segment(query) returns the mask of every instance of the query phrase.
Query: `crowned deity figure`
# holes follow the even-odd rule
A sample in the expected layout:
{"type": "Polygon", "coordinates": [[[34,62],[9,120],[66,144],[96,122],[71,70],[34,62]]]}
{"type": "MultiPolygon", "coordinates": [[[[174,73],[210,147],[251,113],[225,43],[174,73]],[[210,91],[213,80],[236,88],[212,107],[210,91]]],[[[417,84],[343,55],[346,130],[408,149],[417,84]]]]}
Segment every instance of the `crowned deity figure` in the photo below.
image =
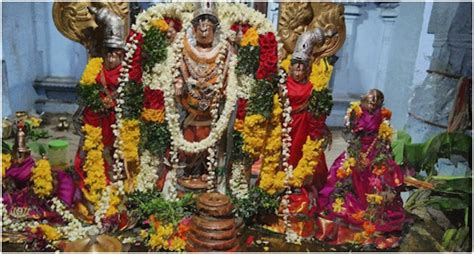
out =
{"type": "MultiPolygon", "coordinates": [[[[225,99],[225,91],[229,61],[234,52],[232,45],[226,40],[219,40],[222,35],[219,26],[219,20],[213,3],[206,2],[200,4],[193,14],[192,25],[183,38],[183,49],[180,58],[180,74],[174,84],[176,100],[181,107],[181,127],[185,140],[192,142],[198,142],[208,137],[211,131],[213,119],[217,117],[222,110],[223,103],[225,99]]],[[[206,159],[207,153],[199,153],[193,154],[184,152],[179,155],[184,169],[183,177],[178,180],[181,186],[190,189],[205,189],[207,185],[206,159]]]]}

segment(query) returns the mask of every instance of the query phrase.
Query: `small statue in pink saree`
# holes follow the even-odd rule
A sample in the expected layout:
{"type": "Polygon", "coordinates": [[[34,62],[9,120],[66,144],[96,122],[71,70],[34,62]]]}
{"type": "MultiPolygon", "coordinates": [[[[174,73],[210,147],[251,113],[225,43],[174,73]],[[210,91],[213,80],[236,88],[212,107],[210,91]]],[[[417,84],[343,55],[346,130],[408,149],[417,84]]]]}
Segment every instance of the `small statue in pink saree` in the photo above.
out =
{"type": "Polygon", "coordinates": [[[399,188],[403,183],[403,173],[392,157],[390,142],[392,134],[392,130],[389,124],[391,113],[388,109],[382,107],[384,99],[383,93],[376,89],[372,89],[364,96],[360,102],[353,102],[347,112],[346,123],[349,146],[335,161],[331,167],[326,185],[320,192],[318,203],[319,217],[316,238],[334,244],[352,243],[365,244],[375,244],[377,248],[387,248],[394,247],[400,238],[395,235],[400,232],[404,224],[405,216],[399,188]]]}

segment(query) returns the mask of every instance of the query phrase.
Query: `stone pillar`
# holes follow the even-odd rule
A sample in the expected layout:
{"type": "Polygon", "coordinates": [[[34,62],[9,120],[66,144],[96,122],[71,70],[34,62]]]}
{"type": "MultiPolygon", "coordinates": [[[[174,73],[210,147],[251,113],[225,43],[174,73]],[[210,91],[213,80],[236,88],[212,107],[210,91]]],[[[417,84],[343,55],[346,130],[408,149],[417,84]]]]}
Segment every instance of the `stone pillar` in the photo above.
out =
{"type": "Polygon", "coordinates": [[[389,55],[390,47],[393,39],[393,34],[394,24],[397,18],[399,13],[398,9],[399,3],[380,3],[379,6],[380,16],[383,22],[382,42],[379,57],[377,61],[377,69],[375,86],[383,91],[385,87],[386,82],[387,71],[389,60],[389,55]]]}
{"type": "Polygon", "coordinates": [[[433,135],[446,130],[449,114],[451,111],[459,78],[463,76],[472,76],[472,38],[471,40],[472,32],[471,28],[472,16],[471,9],[473,4],[468,2],[448,3],[435,2],[433,6],[432,12],[428,29],[428,33],[434,34],[434,38],[432,59],[427,76],[422,84],[414,88],[414,93],[410,101],[409,108],[409,116],[407,126],[407,130],[412,135],[414,143],[424,141],[433,135]]]}
{"type": "Polygon", "coordinates": [[[340,51],[336,54],[339,58],[335,65],[332,78],[330,84],[333,94],[334,107],[330,116],[327,120],[327,124],[330,126],[336,126],[340,127],[344,126],[343,118],[350,101],[355,99],[350,97],[350,94],[357,94],[361,91],[354,91],[354,85],[352,81],[352,69],[354,52],[354,48],[357,37],[357,27],[359,23],[359,18],[362,13],[361,8],[366,4],[362,3],[344,3],[344,12],[346,28],[346,39],[343,46],[340,51]]]}

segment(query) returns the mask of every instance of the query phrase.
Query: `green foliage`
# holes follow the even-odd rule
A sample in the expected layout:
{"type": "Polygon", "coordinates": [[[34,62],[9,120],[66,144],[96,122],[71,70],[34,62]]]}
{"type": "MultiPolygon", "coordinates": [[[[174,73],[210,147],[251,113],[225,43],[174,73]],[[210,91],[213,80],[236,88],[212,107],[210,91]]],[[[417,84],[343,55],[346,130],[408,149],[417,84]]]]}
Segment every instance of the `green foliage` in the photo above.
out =
{"type": "Polygon", "coordinates": [[[274,214],[278,207],[280,202],[277,196],[270,195],[261,189],[257,187],[252,187],[249,191],[246,197],[242,199],[233,199],[233,203],[236,209],[236,214],[244,219],[245,223],[251,223],[254,218],[258,215],[263,215],[274,214]]]}
{"type": "Polygon", "coordinates": [[[243,138],[241,133],[237,131],[234,131],[232,135],[233,135],[232,161],[242,161],[246,159],[247,157],[246,153],[243,152],[242,148],[244,143],[243,138]]]}
{"type": "Polygon", "coordinates": [[[273,106],[273,96],[276,89],[276,85],[272,82],[265,80],[257,80],[256,85],[252,88],[251,95],[249,99],[249,103],[247,109],[247,115],[260,114],[264,116],[265,118],[270,119],[273,106]]]}
{"type": "Polygon", "coordinates": [[[433,176],[431,177],[430,178],[430,182],[434,184],[436,188],[437,191],[441,191],[447,193],[472,193],[472,177],[456,176],[433,176]]]}
{"type": "Polygon", "coordinates": [[[419,189],[414,191],[405,204],[405,210],[410,213],[415,214],[423,220],[423,223],[436,223],[438,222],[432,210],[436,210],[448,219],[450,223],[449,228],[445,228],[445,232],[441,239],[435,239],[444,251],[465,251],[471,249],[470,227],[472,219],[470,210],[472,206],[471,202],[472,198],[472,176],[436,176],[434,168],[439,158],[449,158],[455,154],[463,156],[467,161],[471,161],[472,138],[461,133],[449,133],[445,132],[434,136],[424,143],[414,144],[411,143],[411,138],[406,132],[398,131],[396,139],[392,143],[394,156],[398,164],[402,164],[414,167],[417,172],[426,171],[428,177],[426,180],[433,184],[434,188],[430,190],[419,189]]]}
{"type": "Polygon", "coordinates": [[[470,136],[460,133],[450,133],[444,132],[434,136],[424,143],[412,144],[411,141],[411,137],[406,133],[400,130],[397,134],[397,139],[394,140],[392,144],[394,146],[393,153],[397,163],[408,165],[415,168],[417,172],[425,171],[429,175],[435,175],[436,173],[434,167],[438,160],[438,158],[449,158],[451,154],[457,154],[463,156],[467,161],[471,161],[472,139],[470,136]]]}
{"type": "Polygon", "coordinates": [[[141,128],[141,139],[142,137],[141,143],[142,149],[146,149],[156,156],[160,156],[164,155],[165,151],[169,146],[171,141],[170,137],[170,133],[166,123],[142,123],[141,128]]]}
{"type": "Polygon", "coordinates": [[[257,70],[258,70],[259,64],[259,47],[249,46],[245,46],[243,47],[238,47],[238,63],[236,67],[236,73],[239,75],[248,75],[254,77],[257,70]]]}
{"type": "Polygon", "coordinates": [[[326,116],[330,115],[333,105],[333,99],[332,94],[329,89],[326,88],[318,92],[318,91],[313,90],[309,102],[308,109],[314,116],[318,117],[322,115],[326,115],[326,116]]]}
{"type": "Polygon", "coordinates": [[[156,63],[159,63],[165,60],[167,56],[167,49],[166,49],[169,45],[165,33],[156,28],[152,27],[146,34],[142,48],[143,65],[145,70],[153,68],[156,63]]]}
{"type": "Polygon", "coordinates": [[[3,140],[2,141],[2,152],[3,154],[7,154],[12,152],[12,149],[10,145],[3,140]]]}
{"type": "Polygon", "coordinates": [[[125,119],[136,119],[140,117],[143,105],[144,96],[143,93],[143,85],[130,80],[124,87],[124,103],[122,104],[123,114],[125,119]]]}
{"type": "Polygon", "coordinates": [[[404,131],[397,131],[396,136],[396,137],[392,142],[392,154],[393,152],[395,162],[400,165],[403,163],[405,147],[405,144],[410,144],[412,139],[410,135],[404,131]]]}
{"type": "Polygon", "coordinates": [[[160,192],[155,190],[150,192],[141,192],[137,191],[130,194],[128,197],[126,204],[128,208],[136,211],[142,219],[148,219],[149,215],[154,215],[156,219],[165,224],[171,223],[176,227],[182,218],[192,215],[196,209],[193,195],[189,193],[184,195],[182,198],[177,201],[170,201],[160,197],[160,192]]]}
{"type": "Polygon", "coordinates": [[[77,87],[78,99],[79,104],[82,105],[89,107],[93,111],[97,113],[105,111],[105,107],[103,103],[100,98],[100,93],[104,90],[102,85],[94,84],[90,85],[78,85],[77,87]]]}

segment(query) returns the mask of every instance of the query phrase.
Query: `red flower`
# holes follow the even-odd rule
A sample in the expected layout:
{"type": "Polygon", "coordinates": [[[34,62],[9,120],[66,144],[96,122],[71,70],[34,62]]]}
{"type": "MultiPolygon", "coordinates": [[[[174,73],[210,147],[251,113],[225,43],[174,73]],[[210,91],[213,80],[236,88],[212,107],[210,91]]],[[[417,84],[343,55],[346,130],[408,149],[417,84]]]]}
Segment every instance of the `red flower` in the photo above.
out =
{"type": "Polygon", "coordinates": [[[237,102],[237,109],[236,118],[240,120],[242,120],[244,119],[246,114],[247,100],[240,98],[237,102]]]}
{"type": "Polygon", "coordinates": [[[130,38],[135,34],[136,34],[135,39],[139,42],[135,44],[137,47],[132,58],[130,71],[129,72],[129,79],[140,83],[141,81],[142,74],[141,63],[141,46],[143,42],[143,36],[141,33],[137,33],[133,31],[131,31],[127,40],[127,42],[130,42],[130,38]]]}
{"type": "Polygon", "coordinates": [[[234,32],[242,31],[242,34],[245,34],[247,30],[251,27],[249,24],[243,24],[235,23],[231,26],[231,30],[236,31],[234,32]]]}
{"type": "Polygon", "coordinates": [[[253,244],[254,240],[254,236],[250,235],[246,240],[246,245],[249,246],[253,244]]]}
{"type": "Polygon", "coordinates": [[[265,79],[269,80],[276,74],[277,70],[277,64],[278,60],[277,53],[277,46],[278,44],[275,37],[273,33],[270,32],[259,36],[260,56],[259,69],[257,70],[256,77],[258,79],[265,79]]]}
{"type": "Polygon", "coordinates": [[[272,32],[267,32],[269,33],[259,35],[259,44],[269,46],[277,45],[277,44],[275,36],[272,32]]]}
{"type": "Polygon", "coordinates": [[[144,90],[144,99],[143,106],[144,108],[155,109],[162,109],[164,106],[164,96],[163,91],[159,90],[153,90],[148,86],[146,86],[144,90]]]}
{"type": "Polygon", "coordinates": [[[172,24],[173,28],[177,31],[175,32],[180,32],[182,28],[182,23],[179,19],[166,17],[164,19],[166,23],[170,24],[172,22],[174,23],[172,24]]]}
{"type": "Polygon", "coordinates": [[[264,79],[265,79],[266,75],[265,76],[265,71],[263,69],[259,68],[257,71],[256,75],[256,79],[261,79],[259,80],[264,79]]]}

